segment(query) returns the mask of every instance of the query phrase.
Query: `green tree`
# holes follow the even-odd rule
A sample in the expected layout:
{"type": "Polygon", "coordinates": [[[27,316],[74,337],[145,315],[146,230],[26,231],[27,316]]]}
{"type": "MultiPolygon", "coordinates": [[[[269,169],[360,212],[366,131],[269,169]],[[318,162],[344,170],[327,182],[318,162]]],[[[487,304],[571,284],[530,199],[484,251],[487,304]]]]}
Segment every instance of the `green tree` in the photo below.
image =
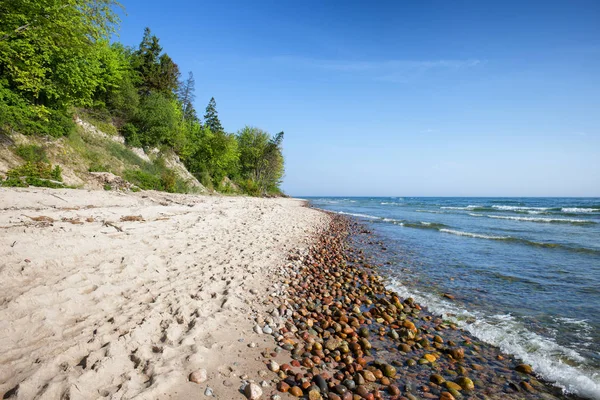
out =
{"type": "Polygon", "coordinates": [[[257,185],[261,193],[278,192],[280,183],[284,172],[284,167],[282,151],[282,144],[284,133],[281,132],[272,139],[268,133],[256,128],[247,126],[238,132],[237,137],[239,145],[240,159],[239,157],[240,171],[242,178],[251,180],[257,185]]]}
{"type": "Polygon", "coordinates": [[[118,3],[113,0],[43,0],[37,1],[13,0],[0,2],[0,67],[0,75],[6,77],[9,87],[17,92],[32,104],[47,106],[51,105],[89,104],[94,90],[98,83],[98,70],[100,66],[97,57],[96,42],[109,39],[110,34],[114,31],[118,19],[113,9],[118,3]]]}
{"type": "Polygon", "coordinates": [[[102,41],[107,41],[114,30],[118,20],[113,8],[119,5],[115,0],[12,0],[0,2],[0,93],[6,101],[0,105],[0,114],[6,117],[2,122],[25,133],[35,132],[59,135],[69,131],[69,118],[65,111],[68,106],[92,106],[96,91],[102,84],[102,41]]]}
{"type": "Polygon", "coordinates": [[[218,113],[216,109],[216,102],[213,96],[206,108],[206,112],[204,116],[205,125],[213,132],[222,132],[223,128],[220,121],[218,117],[218,113]]]}
{"type": "Polygon", "coordinates": [[[178,140],[178,136],[180,132],[180,114],[179,107],[175,100],[162,93],[156,92],[152,92],[147,96],[142,98],[139,109],[136,114],[133,121],[136,128],[136,133],[141,144],[146,147],[165,145],[175,146],[178,140]]]}
{"type": "Polygon", "coordinates": [[[238,145],[235,135],[229,134],[222,132],[214,132],[205,126],[198,131],[191,142],[194,149],[186,160],[186,165],[193,174],[200,178],[206,173],[210,176],[214,186],[218,187],[223,178],[227,176],[232,177],[238,173],[238,162],[239,158],[238,145]]]}
{"type": "Polygon", "coordinates": [[[158,91],[167,94],[172,94],[176,92],[180,75],[179,68],[166,53],[161,54],[163,50],[159,43],[159,39],[151,33],[151,29],[147,27],[144,32],[144,36],[135,55],[137,60],[134,60],[135,70],[139,73],[141,80],[140,91],[143,95],[147,95],[152,91],[158,91]]]}

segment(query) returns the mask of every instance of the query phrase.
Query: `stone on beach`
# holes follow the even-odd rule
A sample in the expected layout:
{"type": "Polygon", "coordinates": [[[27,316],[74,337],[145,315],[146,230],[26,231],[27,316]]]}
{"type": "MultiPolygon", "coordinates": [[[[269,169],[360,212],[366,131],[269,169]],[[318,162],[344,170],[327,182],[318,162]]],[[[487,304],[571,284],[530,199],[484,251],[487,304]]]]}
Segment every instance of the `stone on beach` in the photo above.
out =
{"type": "Polygon", "coordinates": [[[189,376],[189,380],[192,382],[199,384],[205,382],[207,379],[207,372],[205,369],[201,369],[191,373],[189,376]]]}
{"type": "Polygon", "coordinates": [[[248,383],[244,389],[244,393],[247,399],[252,400],[259,400],[263,393],[261,387],[258,385],[254,383],[248,383]]]}

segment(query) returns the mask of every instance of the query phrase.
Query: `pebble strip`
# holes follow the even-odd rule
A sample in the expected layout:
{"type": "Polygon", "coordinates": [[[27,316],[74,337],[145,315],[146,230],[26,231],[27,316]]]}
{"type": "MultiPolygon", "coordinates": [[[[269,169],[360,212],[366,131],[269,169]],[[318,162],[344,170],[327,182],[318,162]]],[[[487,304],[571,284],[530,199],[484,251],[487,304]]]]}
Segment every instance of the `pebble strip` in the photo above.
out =
{"type": "MultiPolygon", "coordinates": [[[[481,343],[452,324],[428,312],[410,298],[404,299],[385,288],[383,280],[361,251],[349,246],[349,236],[360,237],[370,233],[360,225],[338,215],[333,215],[329,229],[321,234],[316,243],[307,252],[290,255],[290,262],[282,271],[284,283],[270,298],[277,305],[266,318],[258,318],[255,332],[274,335],[278,345],[275,350],[263,352],[266,368],[278,376],[271,380],[279,394],[273,394],[270,398],[276,400],[288,395],[312,400],[327,399],[331,400],[390,399],[412,400],[419,399],[568,399],[558,389],[536,379],[530,366],[500,352],[497,348],[481,343]],[[292,362],[280,365],[272,359],[284,351],[290,351],[292,362]]],[[[247,384],[243,391],[248,399],[259,399],[260,388],[255,384],[247,384]]]]}

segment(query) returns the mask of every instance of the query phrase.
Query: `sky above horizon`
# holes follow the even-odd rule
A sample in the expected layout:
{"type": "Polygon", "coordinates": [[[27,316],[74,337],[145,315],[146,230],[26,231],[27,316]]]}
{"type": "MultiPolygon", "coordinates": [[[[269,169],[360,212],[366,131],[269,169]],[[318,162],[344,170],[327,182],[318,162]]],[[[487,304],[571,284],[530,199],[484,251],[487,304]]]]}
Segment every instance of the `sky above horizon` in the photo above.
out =
{"type": "Polygon", "coordinates": [[[201,117],[210,98],[215,97],[220,118],[227,132],[235,132],[246,125],[259,127],[273,134],[283,130],[286,167],[283,190],[293,196],[600,196],[600,1],[510,1],[332,2],[314,1],[293,2],[231,1],[203,2],[190,1],[122,0],[127,15],[123,15],[118,40],[136,48],[147,25],[160,39],[161,45],[179,66],[183,76],[192,70],[196,83],[196,108],[201,117]]]}

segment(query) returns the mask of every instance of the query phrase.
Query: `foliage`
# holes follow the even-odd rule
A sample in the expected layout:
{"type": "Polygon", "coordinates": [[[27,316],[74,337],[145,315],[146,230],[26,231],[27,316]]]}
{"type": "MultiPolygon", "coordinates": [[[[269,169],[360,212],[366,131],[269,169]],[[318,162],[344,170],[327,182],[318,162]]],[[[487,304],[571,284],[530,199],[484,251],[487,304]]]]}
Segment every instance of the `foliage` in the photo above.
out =
{"type": "Polygon", "coordinates": [[[163,168],[153,165],[146,169],[138,170],[129,169],[124,171],[123,176],[129,182],[144,190],[155,190],[171,192],[185,193],[190,191],[190,189],[186,183],[177,177],[173,171],[163,167],[163,168]]]}
{"type": "Polygon", "coordinates": [[[206,112],[204,116],[205,124],[212,132],[222,132],[223,128],[220,121],[218,117],[218,113],[216,109],[216,102],[213,96],[206,108],[206,112]]]}
{"type": "Polygon", "coordinates": [[[174,146],[177,141],[177,135],[179,128],[180,118],[178,106],[174,100],[159,92],[152,92],[141,100],[140,106],[134,118],[133,123],[137,129],[139,141],[144,147],[152,147],[164,144],[174,146]]]}
{"type": "MultiPolygon", "coordinates": [[[[195,93],[195,78],[191,71],[183,81],[178,66],[162,48],[159,38],[146,27],[139,46],[131,48],[109,41],[119,22],[115,9],[121,5],[115,0],[11,0],[0,3],[0,131],[57,137],[65,136],[72,149],[87,161],[87,170],[120,173],[140,188],[179,192],[188,190],[188,186],[158,159],[150,164],[119,143],[83,137],[74,129],[73,110],[84,114],[86,120],[107,134],[122,134],[129,146],[160,149],[175,152],[195,176],[208,188],[228,192],[242,191],[252,195],[280,193],[279,187],[283,174],[282,133],[273,137],[260,129],[246,127],[236,134],[226,133],[219,118],[214,96],[207,105],[203,125],[194,107],[195,93]]],[[[9,179],[12,184],[27,185],[29,181],[45,185],[56,185],[58,179],[48,178],[50,166],[41,146],[21,146],[15,150],[27,163],[15,169],[9,179]]]]}
{"type": "Polygon", "coordinates": [[[141,78],[140,93],[147,95],[154,91],[166,94],[172,94],[176,92],[178,88],[178,82],[180,75],[179,68],[165,52],[161,56],[162,49],[156,36],[151,34],[151,30],[147,27],[145,29],[143,38],[135,55],[134,65],[136,70],[141,78]]]}
{"type": "MultiPolygon", "coordinates": [[[[284,172],[284,164],[281,146],[282,146],[284,132],[281,132],[271,139],[269,134],[259,129],[247,126],[239,131],[237,137],[239,143],[240,155],[239,159],[241,176],[245,179],[254,182],[261,194],[279,193],[279,185],[284,172]]],[[[250,190],[255,191],[254,187],[250,187],[247,183],[242,183],[242,187],[248,188],[246,191],[250,190]]]]}
{"type": "Polygon", "coordinates": [[[92,109],[79,110],[85,120],[91,124],[104,133],[110,135],[116,135],[118,131],[113,123],[111,114],[106,109],[102,108],[96,108],[92,109]]]}
{"type": "Polygon", "coordinates": [[[45,150],[42,146],[32,144],[30,145],[20,145],[16,147],[15,152],[20,157],[25,161],[31,163],[48,163],[48,159],[45,150]]]}
{"type": "Polygon", "coordinates": [[[205,126],[196,138],[195,147],[186,164],[191,173],[199,175],[203,172],[208,173],[211,177],[212,186],[218,187],[220,183],[225,176],[234,176],[237,172],[237,168],[239,155],[238,150],[238,144],[234,135],[223,133],[225,132],[214,132],[205,126]]]}
{"type": "Polygon", "coordinates": [[[18,0],[0,2],[0,75],[6,78],[9,87],[20,95],[31,105],[42,105],[58,108],[73,104],[90,105],[94,91],[98,84],[100,66],[96,51],[96,42],[108,39],[119,19],[113,9],[119,4],[113,0],[42,0],[36,1],[18,0]]]}
{"type": "Polygon", "coordinates": [[[8,171],[6,180],[2,182],[2,186],[15,186],[20,187],[35,186],[52,187],[52,188],[65,187],[62,183],[62,171],[59,165],[52,166],[51,164],[42,161],[36,162],[29,161],[24,164],[8,171]]]}

